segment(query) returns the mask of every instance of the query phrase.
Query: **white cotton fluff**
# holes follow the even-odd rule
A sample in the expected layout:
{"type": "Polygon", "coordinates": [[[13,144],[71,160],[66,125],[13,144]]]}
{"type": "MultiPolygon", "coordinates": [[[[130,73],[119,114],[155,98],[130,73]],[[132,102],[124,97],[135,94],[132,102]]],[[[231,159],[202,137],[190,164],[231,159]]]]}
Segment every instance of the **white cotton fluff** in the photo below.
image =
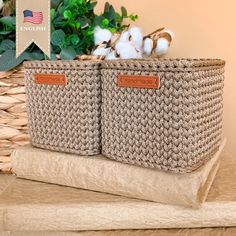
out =
{"type": "Polygon", "coordinates": [[[4,5],[3,0],[0,0],[0,11],[2,9],[4,5]]]}
{"type": "Polygon", "coordinates": [[[132,27],[129,29],[129,33],[131,37],[131,41],[135,46],[136,48],[141,49],[141,48],[143,44],[143,34],[140,28],[138,27],[132,27]]]}
{"type": "Polygon", "coordinates": [[[171,30],[167,28],[168,29],[164,29],[163,32],[165,32],[169,34],[171,36],[172,40],[176,37],[175,36],[172,30],[171,30]]]}
{"type": "Polygon", "coordinates": [[[97,26],[94,31],[94,35],[95,45],[99,45],[104,42],[109,42],[111,40],[112,34],[109,30],[100,28],[101,27],[97,26]]]}
{"type": "Polygon", "coordinates": [[[118,42],[115,47],[115,48],[117,52],[120,56],[121,59],[131,59],[140,58],[140,54],[138,53],[136,49],[132,44],[131,42],[118,42]]]}
{"type": "Polygon", "coordinates": [[[167,52],[169,48],[169,44],[168,40],[164,38],[161,38],[157,40],[157,45],[156,50],[157,56],[161,56],[167,53],[167,52]]]}
{"type": "Polygon", "coordinates": [[[143,50],[145,54],[149,56],[150,55],[151,55],[153,48],[154,44],[153,46],[153,40],[150,38],[146,38],[144,41],[144,43],[143,50]]]}
{"type": "Polygon", "coordinates": [[[139,59],[143,58],[143,54],[142,51],[138,51],[137,53],[137,57],[135,58],[139,59]]]}
{"type": "Polygon", "coordinates": [[[110,48],[100,47],[96,48],[92,53],[92,55],[97,56],[107,56],[110,51],[110,48]]]}
{"type": "Polygon", "coordinates": [[[118,42],[128,42],[130,37],[130,33],[127,31],[123,31],[121,34],[118,42]]]}
{"type": "Polygon", "coordinates": [[[118,59],[116,55],[116,52],[114,51],[110,51],[112,52],[108,53],[105,59],[108,60],[113,60],[118,59]]]}

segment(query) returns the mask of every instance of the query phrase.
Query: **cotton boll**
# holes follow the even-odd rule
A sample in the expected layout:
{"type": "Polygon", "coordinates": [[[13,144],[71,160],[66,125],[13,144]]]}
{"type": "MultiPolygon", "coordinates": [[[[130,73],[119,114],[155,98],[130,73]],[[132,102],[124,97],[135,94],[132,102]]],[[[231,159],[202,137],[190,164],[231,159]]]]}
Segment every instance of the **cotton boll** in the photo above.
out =
{"type": "Polygon", "coordinates": [[[117,51],[117,52],[120,56],[121,59],[130,59],[139,58],[140,56],[136,49],[135,48],[132,44],[131,42],[121,42],[117,43],[115,47],[117,51]]]}
{"type": "Polygon", "coordinates": [[[92,53],[92,55],[97,56],[104,56],[108,55],[109,51],[110,53],[110,48],[100,47],[96,48],[92,53]]]}
{"type": "Polygon", "coordinates": [[[134,44],[136,48],[141,48],[143,44],[143,35],[141,29],[138,27],[133,27],[129,29],[129,35],[130,33],[132,43],[134,44]]]}
{"type": "Polygon", "coordinates": [[[116,52],[114,51],[110,51],[112,52],[108,53],[105,59],[108,60],[113,60],[118,59],[116,55],[116,52]]]}
{"type": "Polygon", "coordinates": [[[137,51],[137,55],[136,58],[138,59],[142,59],[143,57],[143,53],[141,51],[137,51]]]}
{"type": "Polygon", "coordinates": [[[3,0],[0,0],[0,11],[2,9],[4,5],[3,0]]]}
{"type": "Polygon", "coordinates": [[[149,56],[150,55],[151,55],[153,48],[154,44],[153,46],[153,40],[150,38],[146,38],[144,41],[144,45],[143,50],[145,54],[149,56]]]}
{"type": "Polygon", "coordinates": [[[117,42],[120,36],[120,34],[118,33],[114,33],[111,38],[111,43],[112,45],[117,42]]]}
{"type": "Polygon", "coordinates": [[[165,28],[163,32],[168,33],[172,39],[172,41],[175,37],[175,36],[172,30],[171,30],[167,28],[166,30],[165,28]]]}
{"type": "Polygon", "coordinates": [[[109,30],[100,28],[101,27],[97,26],[94,31],[94,35],[95,45],[99,45],[104,42],[109,42],[111,40],[112,34],[109,30]]]}
{"type": "Polygon", "coordinates": [[[135,58],[139,59],[143,58],[143,53],[142,49],[137,49],[135,46],[136,52],[137,54],[135,58]]]}
{"type": "Polygon", "coordinates": [[[156,50],[157,56],[161,56],[167,53],[167,52],[169,48],[169,41],[164,38],[161,38],[157,40],[157,45],[156,50]]]}
{"type": "Polygon", "coordinates": [[[120,36],[119,41],[120,42],[128,42],[130,38],[130,33],[127,31],[123,31],[120,36]]]}

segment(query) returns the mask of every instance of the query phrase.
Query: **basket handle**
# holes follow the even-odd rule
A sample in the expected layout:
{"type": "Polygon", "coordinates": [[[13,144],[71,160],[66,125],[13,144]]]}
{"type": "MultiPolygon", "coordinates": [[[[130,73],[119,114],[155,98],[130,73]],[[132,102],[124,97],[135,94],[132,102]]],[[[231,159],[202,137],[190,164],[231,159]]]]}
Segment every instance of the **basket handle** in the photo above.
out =
{"type": "Polygon", "coordinates": [[[159,76],[155,76],[137,75],[118,75],[118,86],[121,87],[136,88],[155,89],[159,89],[160,87],[160,78],[159,76]]]}

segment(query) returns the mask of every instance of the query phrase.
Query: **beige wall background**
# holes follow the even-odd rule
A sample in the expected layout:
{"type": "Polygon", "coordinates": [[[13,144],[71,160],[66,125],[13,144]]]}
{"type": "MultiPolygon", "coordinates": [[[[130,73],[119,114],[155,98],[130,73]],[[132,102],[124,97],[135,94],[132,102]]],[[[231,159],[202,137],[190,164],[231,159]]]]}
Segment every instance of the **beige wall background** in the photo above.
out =
{"type": "MultiPolygon", "coordinates": [[[[224,96],[224,134],[228,140],[226,150],[236,157],[236,69],[236,0],[152,0],[108,0],[117,8],[123,5],[128,9],[129,13],[138,13],[139,19],[135,24],[143,28],[144,33],[148,33],[160,27],[164,26],[172,29],[175,33],[176,37],[171,47],[168,57],[193,57],[218,58],[225,59],[227,64],[226,69],[225,91],[224,96]]],[[[104,0],[98,0],[98,11],[102,9],[106,1],[104,0]]]]}

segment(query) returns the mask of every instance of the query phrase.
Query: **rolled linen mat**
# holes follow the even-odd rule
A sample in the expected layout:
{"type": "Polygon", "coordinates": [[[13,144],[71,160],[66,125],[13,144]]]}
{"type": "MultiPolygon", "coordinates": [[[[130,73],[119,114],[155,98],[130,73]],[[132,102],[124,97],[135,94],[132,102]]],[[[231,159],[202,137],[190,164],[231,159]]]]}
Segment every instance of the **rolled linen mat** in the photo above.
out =
{"type": "MultiPolygon", "coordinates": [[[[152,202],[150,202],[107,194],[60,186],[33,181],[17,179],[13,176],[8,177],[13,178],[13,182],[9,186],[6,180],[0,175],[0,186],[4,186],[2,195],[0,191],[0,229],[7,231],[41,231],[43,236],[43,231],[68,231],[78,233],[79,230],[105,230],[128,229],[189,228],[218,227],[231,227],[236,226],[236,159],[224,152],[221,166],[210,191],[206,201],[200,209],[195,209],[178,206],[174,206],[152,202]]],[[[196,235],[209,235],[207,230],[203,230],[196,235]]],[[[191,234],[192,231],[185,230],[178,235],[191,234]]],[[[117,234],[110,233],[112,236],[117,234]]],[[[147,233],[143,235],[151,235],[147,233]]]]}
{"type": "Polygon", "coordinates": [[[205,200],[218,168],[219,164],[220,155],[225,143],[224,141],[219,150],[210,161],[196,171],[191,173],[181,174],[169,173],[164,171],[160,171],[121,163],[110,160],[100,156],[96,156],[92,158],[48,151],[28,146],[20,148],[14,151],[11,157],[14,171],[18,177],[45,182],[85,189],[120,195],[130,197],[159,202],[163,203],[195,207],[199,207],[205,200]]]}

